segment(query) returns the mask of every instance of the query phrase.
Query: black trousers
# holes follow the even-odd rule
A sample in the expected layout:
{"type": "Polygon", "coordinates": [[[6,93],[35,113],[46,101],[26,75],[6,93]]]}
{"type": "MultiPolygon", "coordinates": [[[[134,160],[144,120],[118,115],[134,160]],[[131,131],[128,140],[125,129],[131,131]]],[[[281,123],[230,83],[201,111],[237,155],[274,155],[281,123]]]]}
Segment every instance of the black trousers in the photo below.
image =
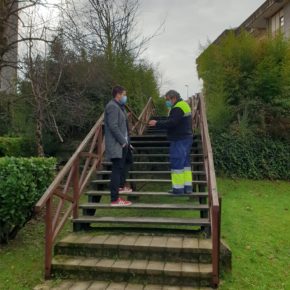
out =
{"type": "Polygon", "coordinates": [[[115,158],[111,159],[112,165],[112,170],[110,186],[111,196],[111,200],[112,202],[116,201],[119,197],[119,188],[123,188],[124,187],[129,170],[133,162],[133,159],[131,150],[129,146],[125,146],[127,147],[123,148],[122,158],[115,158]]]}

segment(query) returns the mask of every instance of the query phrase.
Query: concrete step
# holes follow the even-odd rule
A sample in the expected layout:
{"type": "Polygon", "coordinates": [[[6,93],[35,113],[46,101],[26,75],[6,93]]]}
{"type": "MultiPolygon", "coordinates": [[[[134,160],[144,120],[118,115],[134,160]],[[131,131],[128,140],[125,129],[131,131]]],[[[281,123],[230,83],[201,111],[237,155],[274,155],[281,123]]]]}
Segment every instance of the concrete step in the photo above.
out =
{"type": "Polygon", "coordinates": [[[55,255],[64,255],[77,256],[82,255],[88,257],[119,258],[120,259],[132,259],[136,258],[140,259],[169,261],[174,262],[211,263],[212,244],[211,240],[197,238],[191,235],[173,235],[135,234],[118,234],[78,233],[73,233],[64,238],[55,245],[55,255]]]}
{"type": "Polygon", "coordinates": [[[56,281],[58,282],[53,281],[53,284],[51,281],[33,288],[33,290],[212,290],[212,288],[187,287],[183,287],[166,285],[146,284],[148,285],[134,283],[120,282],[97,281],[93,280],[89,281],[73,280],[64,280],[62,281],[56,281]]]}
{"type": "Polygon", "coordinates": [[[212,273],[212,264],[207,264],[180,262],[169,262],[150,260],[132,259],[119,259],[97,258],[78,256],[70,256],[58,255],[53,258],[52,267],[52,273],[57,275],[57,277],[104,280],[107,281],[129,283],[133,281],[137,281],[140,283],[149,283],[161,285],[184,286],[193,286],[197,287],[210,285],[212,273]]]}
{"type": "Polygon", "coordinates": [[[199,226],[210,227],[210,221],[206,218],[180,218],[158,217],[105,217],[85,216],[85,215],[71,221],[75,224],[91,224],[106,223],[118,224],[135,225],[139,224],[144,225],[161,225],[190,226],[199,226]]]}

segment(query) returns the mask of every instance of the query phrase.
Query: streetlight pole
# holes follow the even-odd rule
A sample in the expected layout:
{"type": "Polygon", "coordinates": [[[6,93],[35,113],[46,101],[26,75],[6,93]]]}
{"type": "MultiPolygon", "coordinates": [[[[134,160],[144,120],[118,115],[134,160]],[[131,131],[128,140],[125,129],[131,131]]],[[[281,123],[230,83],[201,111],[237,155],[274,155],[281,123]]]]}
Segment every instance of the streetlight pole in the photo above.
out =
{"type": "Polygon", "coordinates": [[[189,97],[189,85],[187,83],[185,86],[187,89],[187,100],[189,97]]]}

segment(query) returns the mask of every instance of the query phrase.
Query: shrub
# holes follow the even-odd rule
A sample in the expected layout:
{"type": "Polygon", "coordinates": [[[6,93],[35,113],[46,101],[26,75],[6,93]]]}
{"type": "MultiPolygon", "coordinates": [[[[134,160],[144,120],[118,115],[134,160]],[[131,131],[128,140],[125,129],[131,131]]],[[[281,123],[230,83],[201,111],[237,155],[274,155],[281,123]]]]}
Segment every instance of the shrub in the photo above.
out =
{"type": "Polygon", "coordinates": [[[20,157],[24,157],[34,155],[35,151],[35,146],[30,140],[20,137],[0,137],[0,157],[9,156],[20,157]]]}
{"type": "Polygon", "coordinates": [[[52,180],[54,173],[55,163],[56,163],[54,158],[25,158],[5,157],[0,159],[0,243],[6,243],[11,239],[15,238],[20,229],[32,218],[34,212],[33,208],[35,204],[42,195],[52,180]]]}
{"type": "Polygon", "coordinates": [[[252,35],[245,32],[237,34],[233,32],[227,34],[219,43],[210,45],[201,55],[197,60],[199,77],[203,78],[204,84],[204,88],[207,106],[207,112],[210,128],[215,131],[219,130],[221,131],[233,125],[241,131],[250,131],[256,133],[263,133],[277,139],[289,139],[290,119],[290,92],[289,88],[290,78],[290,41],[285,39],[281,34],[274,38],[257,39],[252,35]]]}
{"type": "Polygon", "coordinates": [[[11,138],[13,137],[0,137],[0,156],[20,156],[21,154],[21,149],[23,141],[23,139],[19,137],[11,138]]]}
{"type": "Polygon", "coordinates": [[[214,153],[215,168],[218,174],[225,175],[232,177],[248,178],[253,179],[279,179],[290,180],[290,144],[285,141],[274,140],[268,137],[250,136],[252,135],[245,136],[233,135],[235,134],[222,133],[221,135],[213,134],[211,139],[214,153]]]}

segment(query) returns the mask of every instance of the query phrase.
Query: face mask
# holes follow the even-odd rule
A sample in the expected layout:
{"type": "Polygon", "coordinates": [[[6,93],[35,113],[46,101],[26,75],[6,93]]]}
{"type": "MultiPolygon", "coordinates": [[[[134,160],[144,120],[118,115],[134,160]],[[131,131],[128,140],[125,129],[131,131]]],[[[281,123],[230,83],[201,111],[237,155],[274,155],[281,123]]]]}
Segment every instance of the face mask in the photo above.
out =
{"type": "Polygon", "coordinates": [[[166,107],[168,108],[172,108],[172,104],[171,101],[167,100],[166,103],[166,107]]]}
{"type": "Polygon", "coordinates": [[[124,105],[127,103],[127,98],[128,100],[127,96],[122,96],[122,97],[120,101],[121,104],[124,105]]]}

